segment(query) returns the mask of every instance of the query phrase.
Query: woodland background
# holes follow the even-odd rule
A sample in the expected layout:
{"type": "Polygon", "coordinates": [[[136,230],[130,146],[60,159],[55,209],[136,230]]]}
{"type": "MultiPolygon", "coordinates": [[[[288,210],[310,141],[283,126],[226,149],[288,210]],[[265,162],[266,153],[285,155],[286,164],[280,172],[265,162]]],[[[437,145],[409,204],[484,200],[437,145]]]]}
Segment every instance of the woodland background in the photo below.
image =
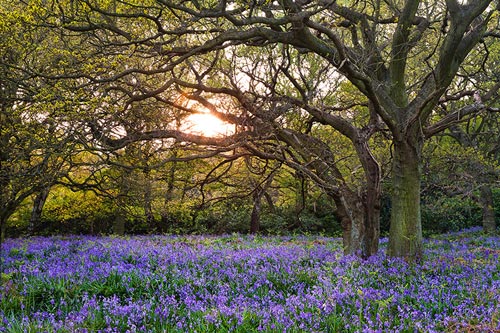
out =
{"type": "Polygon", "coordinates": [[[483,225],[486,231],[495,231],[500,211],[499,163],[500,159],[500,122],[498,100],[500,57],[498,2],[494,1],[251,1],[36,1],[1,2],[0,28],[1,68],[0,200],[2,236],[65,234],[213,233],[217,234],[257,232],[266,234],[317,233],[344,237],[345,252],[363,251],[363,257],[377,252],[379,235],[390,235],[390,252],[395,255],[420,256],[422,235],[483,225]],[[210,114],[225,123],[226,135],[196,129],[192,114],[210,114]]]}

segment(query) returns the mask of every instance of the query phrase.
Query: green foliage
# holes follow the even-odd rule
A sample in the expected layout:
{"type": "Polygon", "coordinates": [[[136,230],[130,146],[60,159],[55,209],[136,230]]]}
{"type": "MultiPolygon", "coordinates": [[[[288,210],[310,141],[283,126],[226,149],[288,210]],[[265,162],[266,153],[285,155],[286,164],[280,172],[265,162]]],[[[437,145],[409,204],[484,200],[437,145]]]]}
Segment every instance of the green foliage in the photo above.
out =
{"type": "MultiPolygon", "coordinates": [[[[62,186],[56,186],[49,196],[45,204],[42,216],[41,224],[36,226],[34,232],[37,234],[47,235],[60,233],[64,234],[97,233],[110,233],[111,222],[114,217],[114,210],[112,202],[89,191],[80,191],[74,192],[62,186]]],[[[15,214],[8,220],[7,227],[8,227],[7,234],[13,236],[27,233],[32,206],[32,199],[25,201],[17,210],[15,214]]]]}
{"type": "MultiPolygon", "coordinates": [[[[424,197],[422,205],[422,225],[424,233],[428,234],[462,230],[475,226],[482,226],[482,208],[477,201],[470,197],[465,197],[459,196],[449,197],[442,195],[433,197],[424,197]]],[[[500,188],[492,188],[496,224],[500,226],[500,188]]]]}
{"type": "Polygon", "coordinates": [[[58,221],[64,224],[72,220],[78,220],[82,221],[86,220],[95,221],[102,218],[111,213],[109,205],[102,197],[97,196],[94,192],[80,191],[74,192],[64,187],[56,187],[51,193],[45,205],[43,218],[47,220],[58,221]]]}
{"type": "Polygon", "coordinates": [[[422,223],[423,231],[428,234],[437,233],[441,233],[451,231],[457,231],[472,227],[481,225],[482,218],[481,209],[472,199],[460,197],[447,197],[443,196],[432,200],[424,201],[422,207],[422,223]]]}
{"type": "Polygon", "coordinates": [[[208,208],[200,212],[197,222],[201,225],[204,225],[207,231],[218,234],[227,233],[232,233],[236,232],[241,233],[246,233],[249,231],[250,221],[250,217],[252,208],[246,200],[238,199],[219,203],[208,208]]]}
{"type": "Polygon", "coordinates": [[[282,210],[279,212],[265,212],[261,217],[261,229],[262,233],[276,235],[281,235],[285,234],[290,233],[290,227],[293,223],[293,211],[288,211],[282,210]]]}
{"type": "Polygon", "coordinates": [[[486,137],[478,136],[476,132],[476,126],[484,126],[485,119],[478,117],[471,120],[460,128],[456,127],[446,135],[429,140],[424,151],[425,155],[423,172],[422,215],[422,221],[424,232],[428,233],[437,232],[455,231],[474,226],[482,225],[482,208],[480,204],[480,197],[479,188],[485,184],[491,186],[494,196],[494,206],[497,216],[500,209],[496,179],[498,179],[499,166],[498,161],[488,151],[486,137]]]}

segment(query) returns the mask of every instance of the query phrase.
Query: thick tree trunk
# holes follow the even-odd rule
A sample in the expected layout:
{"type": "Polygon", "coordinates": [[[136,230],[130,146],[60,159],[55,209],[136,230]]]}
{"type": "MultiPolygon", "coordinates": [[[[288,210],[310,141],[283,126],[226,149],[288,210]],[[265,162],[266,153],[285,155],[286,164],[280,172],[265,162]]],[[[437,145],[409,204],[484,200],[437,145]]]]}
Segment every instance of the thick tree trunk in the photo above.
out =
{"type": "Polygon", "coordinates": [[[40,191],[36,196],[33,203],[33,207],[30,218],[29,225],[29,229],[28,231],[30,235],[34,234],[40,224],[44,205],[47,199],[48,195],[50,191],[50,186],[40,191]]]}
{"type": "Polygon", "coordinates": [[[336,215],[340,221],[342,229],[343,249],[345,255],[358,255],[363,256],[363,240],[365,235],[364,222],[363,224],[364,216],[364,210],[358,206],[360,206],[361,202],[356,203],[357,199],[353,201],[345,196],[337,198],[333,198],[337,206],[336,215]]]}
{"type": "Polygon", "coordinates": [[[7,222],[8,220],[15,211],[16,210],[16,206],[12,201],[9,205],[9,203],[5,204],[2,203],[2,205],[0,211],[0,242],[1,244],[4,240],[6,236],[7,222]]]}
{"type": "Polygon", "coordinates": [[[375,158],[371,153],[370,149],[366,140],[355,141],[355,147],[364,170],[366,181],[366,189],[361,198],[364,210],[364,228],[365,232],[362,255],[366,257],[376,254],[378,250],[380,235],[380,220],[381,198],[381,171],[380,166],[375,158]]]}
{"type": "Polygon", "coordinates": [[[336,216],[341,221],[344,254],[349,255],[356,255],[366,259],[378,252],[380,226],[380,204],[373,205],[376,196],[380,197],[380,193],[377,194],[373,193],[364,197],[370,200],[363,200],[354,193],[349,191],[338,198],[334,198],[337,207],[336,216]]]}
{"type": "MultiPolygon", "coordinates": [[[[253,234],[260,232],[260,221],[262,206],[262,198],[265,196],[268,189],[271,185],[273,181],[277,169],[270,174],[265,182],[261,184],[256,184],[253,195],[253,207],[251,215],[250,228],[250,233],[253,234]]],[[[272,199],[271,204],[272,206],[272,199]]]]}
{"type": "Polygon", "coordinates": [[[4,241],[6,236],[6,230],[7,218],[3,218],[3,217],[4,216],[0,217],[0,244],[3,244],[4,241]]]}
{"type": "Polygon", "coordinates": [[[421,218],[420,207],[420,157],[421,149],[419,144],[412,145],[407,142],[395,142],[394,147],[392,183],[393,184],[391,220],[388,253],[391,256],[403,257],[410,261],[417,261],[421,259],[423,251],[421,218]]]}
{"type": "Polygon", "coordinates": [[[7,223],[7,222],[10,217],[15,211],[15,209],[13,205],[3,205],[4,210],[0,210],[0,246],[2,245],[6,237],[7,223]]]}
{"type": "Polygon", "coordinates": [[[483,228],[484,232],[488,233],[492,233],[496,231],[495,217],[495,213],[493,203],[493,197],[490,185],[483,184],[480,188],[480,202],[482,206],[482,220],[483,228]]]}
{"type": "Polygon", "coordinates": [[[365,211],[364,222],[365,226],[365,230],[364,249],[363,256],[367,257],[375,254],[378,252],[380,235],[380,208],[381,192],[380,188],[376,189],[372,189],[375,191],[367,191],[366,198],[364,205],[365,211]]]}

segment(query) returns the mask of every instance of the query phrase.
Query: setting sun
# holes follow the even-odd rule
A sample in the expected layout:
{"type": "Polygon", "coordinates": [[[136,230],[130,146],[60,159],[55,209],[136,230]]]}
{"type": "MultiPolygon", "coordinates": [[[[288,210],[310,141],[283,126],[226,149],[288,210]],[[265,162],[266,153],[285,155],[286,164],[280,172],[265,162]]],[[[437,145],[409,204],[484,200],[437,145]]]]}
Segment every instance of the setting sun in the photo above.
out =
{"type": "Polygon", "coordinates": [[[193,114],[187,117],[184,126],[183,130],[189,132],[193,134],[197,134],[202,135],[208,137],[214,137],[228,135],[232,134],[234,131],[234,125],[227,123],[212,115],[208,113],[196,113],[198,114],[193,114]]]}

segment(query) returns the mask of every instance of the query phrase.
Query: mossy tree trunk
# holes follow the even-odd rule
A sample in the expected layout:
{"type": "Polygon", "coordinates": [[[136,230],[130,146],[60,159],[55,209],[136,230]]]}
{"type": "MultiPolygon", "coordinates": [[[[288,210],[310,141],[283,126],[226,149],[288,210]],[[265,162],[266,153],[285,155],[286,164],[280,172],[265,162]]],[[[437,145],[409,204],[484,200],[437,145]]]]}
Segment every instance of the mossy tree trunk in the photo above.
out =
{"type": "Polygon", "coordinates": [[[402,141],[404,142],[395,142],[393,156],[392,183],[392,206],[390,232],[390,236],[388,250],[388,255],[406,258],[411,261],[421,259],[423,251],[421,215],[420,210],[420,192],[421,188],[420,179],[420,161],[421,145],[414,142],[402,141]]]}
{"type": "Polygon", "coordinates": [[[490,185],[485,184],[480,187],[480,202],[482,206],[482,223],[484,232],[488,233],[492,233],[496,231],[495,214],[493,203],[493,198],[492,191],[490,185]]]}

